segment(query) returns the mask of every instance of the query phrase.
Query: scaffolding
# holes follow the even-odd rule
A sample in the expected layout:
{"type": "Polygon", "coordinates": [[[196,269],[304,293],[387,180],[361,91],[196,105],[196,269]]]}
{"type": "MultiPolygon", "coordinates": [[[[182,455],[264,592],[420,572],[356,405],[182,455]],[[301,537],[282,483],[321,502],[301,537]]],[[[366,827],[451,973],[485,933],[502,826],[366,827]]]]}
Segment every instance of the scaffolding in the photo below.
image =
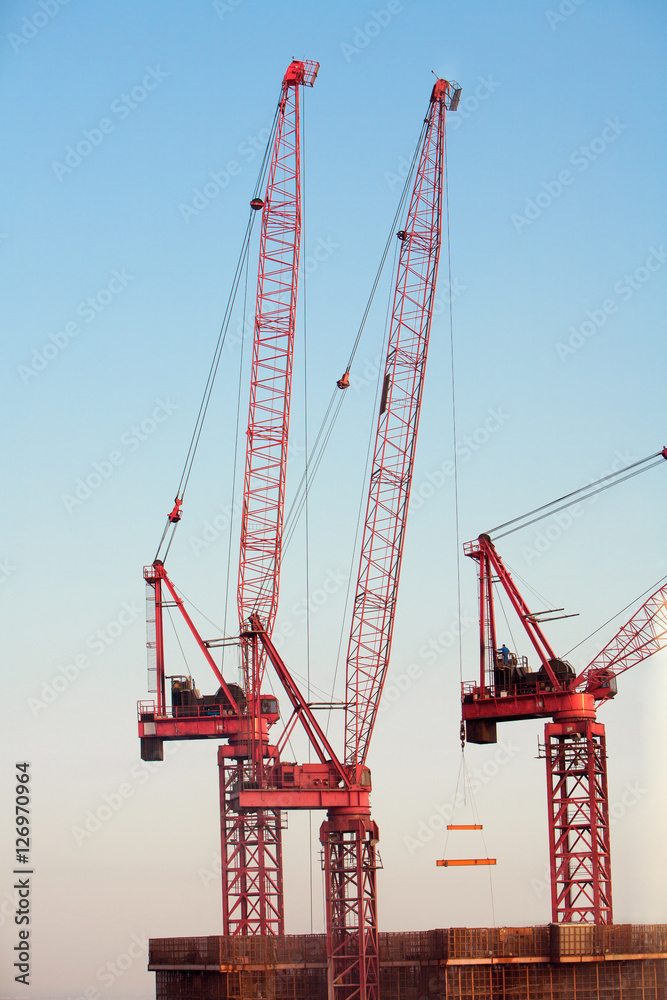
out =
{"type": "MultiPolygon", "coordinates": [[[[609,925],[554,924],[543,927],[450,928],[427,931],[379,934],[380,1000],[573,1000],[664,1000],[667,995],[667,925],[609,925]]],[[[326,935],[269,936],[229,936],[151,939],[148,968],[156,973],[156,1000],[327,1000],[326,935]]]]}

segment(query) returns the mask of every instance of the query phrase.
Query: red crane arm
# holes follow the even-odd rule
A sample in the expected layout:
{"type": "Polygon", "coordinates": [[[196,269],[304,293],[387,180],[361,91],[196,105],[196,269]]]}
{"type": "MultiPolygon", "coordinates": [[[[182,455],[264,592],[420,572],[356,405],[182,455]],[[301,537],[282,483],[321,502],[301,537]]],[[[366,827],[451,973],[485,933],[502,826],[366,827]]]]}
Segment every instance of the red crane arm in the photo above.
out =
{"type": "Polygon", "coordinates": [[[493,588],[494,579],[498,581],[505,591],[531,642],[552,684],[556,687],[560,686],[549,660],[556,659],[556,655],[541,629],[536,617],[530,611],[489,536],[483,533],[474,541],[464,544],[464,553],[479,562],[480,601],[480,687],[485,685],[485,672],[492,671],[496,649],[496,633],[493,588]]]}
{"type": "Polygon", "coordinates": [[[667,646],[667,584],[652,594],[631,618],[587,666],[576,679],[577,685],[584,679],[587,688],[596,684],[601,672],[608,677],[619,675],[653,654],[667,646]]]}
{"type": "Polygon", "coordinates": [[[253,347],[239,570],[238,607],[240,622],[246,621],[252,613],[257,614],[265,628],[270,631],[277,610],[284,506],[284,488],[287,453],[301,222],[299,100],[299,86],[313,86],[319,67],[318,62],[291,62],[283,80],[265,198],[253,201],[252,208],[262,209],[259,267],[253,347]]]}
{"type": "Polygon", "coordinates": [[[349,767],[364,766],[389,658],[419,415],[441,241],[445,110],[450,107],[455,91],[449,82],[438,79],[431,96],[405,229],[398,234],[401,244],[384,379],[367,506],[346,670],[345,757],[349,767]]]}

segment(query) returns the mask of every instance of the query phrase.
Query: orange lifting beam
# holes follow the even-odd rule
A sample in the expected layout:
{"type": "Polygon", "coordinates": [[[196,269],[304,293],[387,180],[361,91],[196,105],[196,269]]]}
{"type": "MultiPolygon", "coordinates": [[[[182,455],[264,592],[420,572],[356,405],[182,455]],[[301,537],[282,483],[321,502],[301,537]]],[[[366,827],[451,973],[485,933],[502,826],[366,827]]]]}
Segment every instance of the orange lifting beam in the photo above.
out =
{"type": "Polygon", "coordinates": [[[496,865],[496,859],[484,858],[486,859],[466,859],[444,860],[436,860],[436,866],[460,866],[483,865],[496,865]]]}
{"type": "Polygon", "coordinates": [[[484,825],[478,824],[465,824],[459,825],[451,824],[447,826],[447,830],[482,830],[484,825]]]}

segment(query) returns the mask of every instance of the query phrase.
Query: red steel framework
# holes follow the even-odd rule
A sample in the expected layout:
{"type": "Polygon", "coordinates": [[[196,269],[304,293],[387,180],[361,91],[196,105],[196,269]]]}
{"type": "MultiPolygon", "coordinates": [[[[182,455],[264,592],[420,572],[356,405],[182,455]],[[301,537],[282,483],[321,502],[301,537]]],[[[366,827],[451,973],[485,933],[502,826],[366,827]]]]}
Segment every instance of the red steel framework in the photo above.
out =
{"type": "MultiPolygon", "coordinates": [[[[262,219],[252,361],[238,583],[238,609],[241,626],[255,613],[270,633],[278,606],[291,390],[301,228],[300,139],[299,87],[313,86],[320,64],[296,61],[290,64],[283,80],[264,203],[261,207],[262,219]]],[[[250,815],[232,811],[227,790],[235,784],[263,779],[262,741],[253,741],[251,757],[220,758],[223,911],[225,934],[284,934],[284,916],[280,811],[262,809],[250,815]]],[[[265,658],[252,659],[257,650],[246,645],[243,656],[245,693],[252,717],[258,718],[265,658]]]]}
{"type": "Polygon", "coordinates": [[[312,62],[293,62],[284,76],[264,202],[257,200],[252,206],[262,210],[262,219],[248,423],[238,591],[239,621],[244,622],[255,612],[270,632],[275,617],[278,599],[291,390],[293,348],[296,313],[301,220],[299,86],[313,86],[320,65],[312,62]]]}
{"type": "MultiPolygon", "coordinates": [[[[357,783],[367,771],[365,764],[389,660],[413,466],[441,242],[445,120],[446,108],[457,105],[461,90],[448,81],[438,80],[432,90],[405,227],[398,233],[400,252],[382,391],[347,658],[345,728],[345,764],[357,783]]],[[[331,809],[319,835],[323,845],[327,893],[327,931],[331,958],[332,996],[344,1000],[360,997],[376,1000],[378,993],[376,878],[378,829],[370,817],[370,803],[364,812],[331,809]]]]}
{"type": "Polygon", "coordinates": [[[463,683],[462,712],[468,741],[478,743],[496,742],[496,723],[527,718],[550,718],[545,727],[545,742],[540,754],[546,758],[552,912],[552,922],[609,924],[613,923],[605,729],[596,719],[597,705],[617,695],[617,676],[667,645],[667,585],[654,592],[597,656],[577,675],[568,662],[557,657],[541,630],[542,614],[531,612],[487,534],[465,545],[464,552],[478,562],[480,614],[480,683],[463,683]],[[530,670],[526,659],[497,644],[493,587],[498,584],[505,591],[539,659],[539,670],[530,670]]]}
{"type": "Polygon", "coordinates": [[[227,739],[219,749],[225,934],[279,934],[283,927],[281,810],[327,809],[327,818],[320,829],[325,873],[329,992],[332,1000],[378,1000],[379,982],[376,883],[378,830],[370,814],[371,778],[366,759],[388,664],[441,238],[445,111],[457,107],[461,89],[442,79],[433,88],[422,135],[412,197],[401,239],[398,271],[347,662],[346,684],[345,753],[340,760],[270,639],[278,593],[298,244],[298,85],[313,81],[317,65],[293,63],[284,80],[280,111],[294,126],[278,125],[272,162],[281,162],[281,135],[291,152],[297,193],[291,201],[285,196],[287,167],[283,167],[280,184],[270,172],[269,189],[280,188],[282,203],[267,196],[262,208],[265,214],[280,203],[292,221],[288,257],[286,229],[281,247],[269,252],[269,224],[261,255],[244,496],[239,597],[244,688],[226,684],[209,650],[220,641],[205,641],[197,632],[161,561],[145,569],[145,577],[153,593],[149,607],[151,659],[157,679],[158,703],[139,703],[139,730],[145,759],[161,759],[163,739],[227,739]],[[171,603],[179,609],[221,686],[216,696],[203,697],[189,684],[166,706],[162,611],[171,603]],[[293,709],[276,744],[270,742],[269,728],[279,719],[277,700],[260,693],[267,662],[273,667],[293,709]],[[303,726],[318,761],[301,765],[282,760],[287,742],[297,722],[303,726]],[[173,600],[162,600],[164,586],[173,600]]]}

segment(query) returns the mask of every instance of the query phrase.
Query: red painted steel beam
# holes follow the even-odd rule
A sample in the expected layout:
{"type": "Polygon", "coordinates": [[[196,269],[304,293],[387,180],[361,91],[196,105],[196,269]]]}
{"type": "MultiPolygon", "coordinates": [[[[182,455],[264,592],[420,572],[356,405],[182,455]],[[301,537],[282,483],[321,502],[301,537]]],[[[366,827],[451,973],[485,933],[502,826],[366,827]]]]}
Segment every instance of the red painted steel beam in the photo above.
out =
{"type": "Polygon", "coordinates": [[[345,762],[352,769],[364,766],[389,659],[419,418],[441,242],[445,112],[454,90],[447,81],[438,80],[432,92],[406,223],[401,233],[396,289],[393,300],[383,394],[376,435],[347,660],[346,681],[345,762]]]}
{"type": "Polygon", "coordinates": [[[548,691],[526,694],[511,694],[501,697],[488,697],[475,686],[472,690],[472,700],[467,701],[464,686],[464,699],[462,703],[462,716],[463,720],[480,719],[502,722],[530,718],[535,719],[569,715],[578,718],[595,718],[595,703],[592,694],[566,691],[548,691]]]}
{"type": "Polygon", "coordinates": [[[549,662],[552,659],[557,659],[556,655],[515,584],[488,535],[482,534],[476,541],[467,543],[464,547],[465,554],[477,560],[480,566],[480,601],[482,592],[482,579],[486,580],[486,589],[487,613],[490,619],[494,644],[495,642],[495,619],[493,607],[492,576],[497,576],[498,581],[505,591],[531,642],[541,662],[553,685],[558,688],[561,686],[549,662]]]}
{"type": "Polygon", "coordinates": [[[370,813],[368,789],[255,789],[240,789],[236,790],[233,800],[236,809],[242,809],[319,810],[339,809],[352,810],[356,812],[370,813]]]}
{"type": "Polygon", "coordinates": [[[342,782],[346,785],[350,784],[348,773],[341,763],[316,719],[314,714],[293,679],[266,631],[262,627],[259,617],[252,615],[251,624],[256,631],[267,655],[271,662],[296,713],[308,736],[310,743],[322,763],[331,762],[342,782]]]}
{"type": "MultiPolygon", "coordinates": [[[[460,95],[460,90],[446,80],[438,80],[432,90],[405,227],[399,233],[400,245],[397,280],[391,315],[389,342],[371,472],[346,668],[345,762],[352,784],[360,785],[389,661],[419,418],[441,240],[445,111],[460,95]]],[[[360,812],[357,808],[332,806],[320,832],[325,868],[328,969],[328,994],[331,1000],[379,1000],[379,978],[376,883],[378,830],[368,811],[360,812]]]]}
{"type": "Polygon", "coordinates": [[[583,681],[594,683],[600,674],[617,676],[667,646],[667,584],[653,593],[579,675],[576,680],[577,685],[583,681]]]}
{"type": "Polygon", "coordinates": [[[288,440],[301,226],[299,87],[313,85],[319,67],[318,63],[295,61],[289,67],[283,80],[265,195],[261,204],[262,218],[252,362],[239,568],[238,601],[239,620],[244,623],[252,613],[259,615],[264,626],[271,631],[277,609],[284,510],[284,495],[288,440]]]}
{"type": "Polygon", "coordinates": [[[549,821],[549,840],[553,922],[609,924],[613,923],[609,834],[609,812],[607,782],[607,762],[604,726],[591,720],[582,720],[577,723],[548,723],[545,728],[544,756],[546,760],[549,821]]]}
{"type": "MultiPolygon", "coordinates": [[[[157,562],[143,572],[146,579],[148,570],[156,579],[160,578],[166,586],[181,614],[229,701],[230,706],[236,713],[240,711],[235,699],[214,660],[184,606],[183,601],[178,594],[161,562],[157,562]]],[[[162,602],[158,608],[156,604],[156,613],[159,614],[160,622],[158,633],[160,637],[160,644],[162,644],[163,629],[162,622],[162,602]]],[[[161,653],[163,658],[164,653],[162,648],[161,653]]]]}

